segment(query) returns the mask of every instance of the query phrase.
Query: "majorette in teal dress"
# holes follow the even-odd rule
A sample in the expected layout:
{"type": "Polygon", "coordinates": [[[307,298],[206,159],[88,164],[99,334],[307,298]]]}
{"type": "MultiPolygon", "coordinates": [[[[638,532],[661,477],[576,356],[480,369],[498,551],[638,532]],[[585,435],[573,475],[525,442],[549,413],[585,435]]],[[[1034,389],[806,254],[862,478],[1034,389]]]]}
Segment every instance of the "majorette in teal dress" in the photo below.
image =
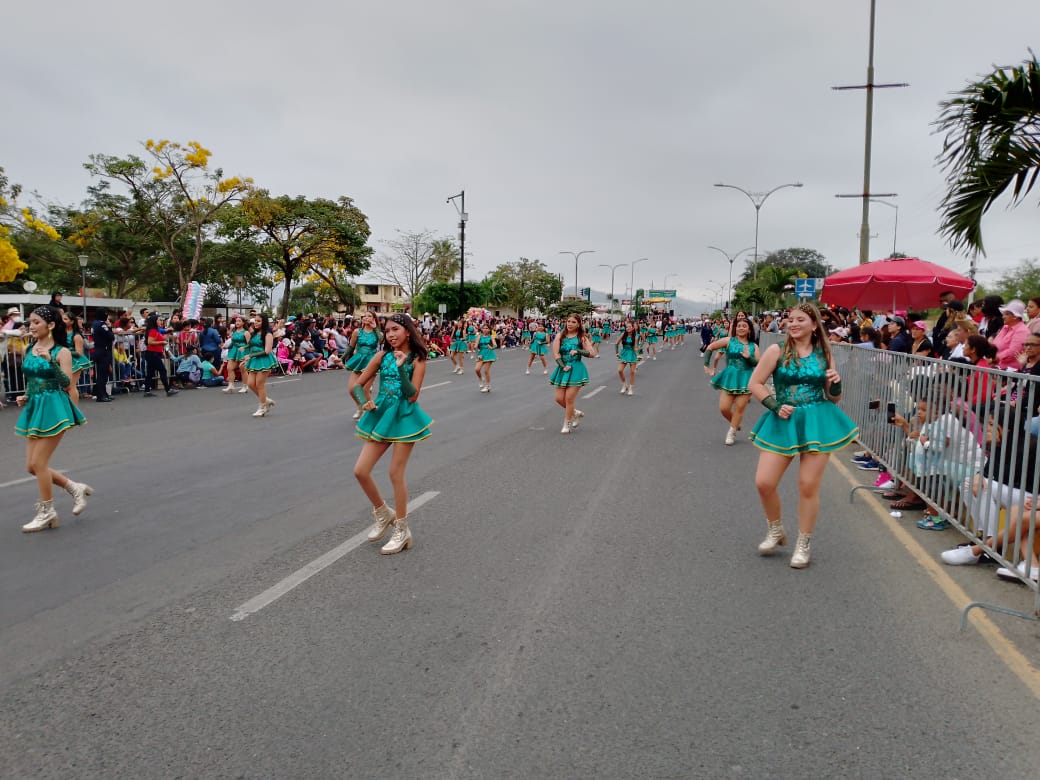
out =
{"type": "Polygon", "coordinates": [[[724,353],[726,360],[726,367],[712,378],[711,385],[716,389],[734,395],[744,395],[749,393],[748,384],[757,361],[757,345],[750,343],[746,344],[731,336],[724,353]],[[744,358],[743,351],[748,348],[750,357],[744,358]]]}
{"type": "Polygon", "coordinates": [[[345,364],[346,368],[358,374],[362,373],[377,352],[379,336],[375,330],[370,331],[363,328],[358,332],[354,353],[345,364]]]}
{"type": "Polygon", "coordinates": [[[247,349],[248,355],[245,360],[244,365],[245,370],[256,373],[270,371],[277,367],[278,363],[274,354],[265,353],[265,336],[256,332],[247,341],[247,349]]]}
{"type": "Polygon", "coordinates": [[[619,347],[618,358],[619,362],[626,364],[637,364],[639,359],[636,347],[639,339],[634,335],[630,336],[622,336],[619,347]]]}
{"type": "Polygon", "coordinates": [[[548,335],[544,332],[539,331],[533,333],[531,346],[529,351],[536,355],[544,355],[548,354],[548,335]]]}
{"type": "MultiPolygon", "coordinates": [[[[92,366],[92,362],[89,356],[78,353],[74,347],[74,335],[68,334],[68,345],[72,358],[72,369],[73,373],[89,370],[92,366]]],[[[86,348],[84,344],[84,349],[86,348]]]]}
{"type": "Polygon", "coordinates": [[[550,384],[559,387],[583,386],[589,382],[588,370],[583,363],[581,354],[571,356],[570,351],[582,349],[580,340],[576,337],[563,336],[560,343],[560,356],[565,365],[570,367],[570,371],[565,371],[563,366],[557,365],[549,380],[550,384]]]}
{"type": "Polygon", "coordinates": [[[247,335],[245,329],[239,329],[232,332],[231,337],[231,341],[228,352],[227,360],[239,362],[245,358],[247,346],[247,335]]]}
{"type": "Polygon", "coordinates": [[[367,441],[412,443],[428,438],[433,420],[415,403],[403,397],[399,371],[405,370],[410,380],[415,366],[409,359],[399,369],[393,352],[385,352],[379,367],[379,391],[374,401],[376,408],[363,413],[356,426],[355,436],[367,441]]]}
{"type": "Polygon", "coordinates": [[[482,335],[479,340],[478,347],[478,355],[477,359],[482,362],[496,362],[497,356],[492,346],[492,337],[482,335]]]}
{"type": "Polygon", "coordinates": [[[26,382],[26,401],[15,427],[16,435],[28,438],[42,438],[55,436],[71,428],[86,423],[85,418],[64,389],[71,381],[60,368],[57,357],[61,347],[56,344],[49,353],[50,358],[36,355],[31,347],[25,356],[22,367],[26,382]]]}
{"type": "Polygon", "coordinates": [[[603,331],[598,327],[594,327],[590,330],[591,342],[594,344],[600,344],[602,340],[602,335],[603,331]]]}
{"type": "Polygon", "coordinates": [[[450,350],[452,352],[459,353],[466,352],[468,347],[466,341],[463,337],[463,331],[457,328],[453,333],[453,339],[451,343],[450,350]]]}
{"type": "Polygon", "coordinates": [[[649,328],[647,336],[647,342],[651,344],[657,344],[659,339],[658,340],[658,335],[659,331],[655,328],[649,328]]]}
{"type": "Polygon", "coordinates": [[[767,410],[758,421],[748,436],[754,445],[763,450],[789,456],[807,452],[830,453],[850,444],[857,434],[857,426],[837,405],[825,397],[825,377],[827,366],[822,350],[816,349],[806,358],[795,358],[786,363],[779,362],[773,374],[773,380],[778,409],[785,404],[795,407],[791,417],[785,420],[775,412],[767,410]]]}

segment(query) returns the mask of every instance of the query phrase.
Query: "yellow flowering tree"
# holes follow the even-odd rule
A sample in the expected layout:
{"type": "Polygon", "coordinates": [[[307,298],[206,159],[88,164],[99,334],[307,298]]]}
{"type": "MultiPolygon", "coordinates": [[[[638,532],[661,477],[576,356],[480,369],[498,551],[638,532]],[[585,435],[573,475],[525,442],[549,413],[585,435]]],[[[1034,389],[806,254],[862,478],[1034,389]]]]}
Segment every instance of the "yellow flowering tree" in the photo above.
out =
{"type": "Polygon", "coordinates": [[[148,140],[143,144],[147,159],[133,155],[122,158],[100,154],[92,155],[84,166],[92,175],[125,185],[138,208],[146,228],[160,243],[165,254],[176,269],[180,292],[183,297],[189,282],[196,277],[206,241],[221,213],[252,190],[253,182],[251,178],[225,177],[221,169],[210,167],[211,152],[196,141],[183,143],[167,140],[148,140]]]}
{"type": "Polygon", "coordinates": [[[61,237],[55,228],[40,218],[28,207],[17,207],[17,199],[21,192],[20,185],[10,183],[2,167],[0,167],[0,283],[10,283],[30,268],[19,253],[14,240],[42,239],[48,242],[59,241],[61,237]]]}

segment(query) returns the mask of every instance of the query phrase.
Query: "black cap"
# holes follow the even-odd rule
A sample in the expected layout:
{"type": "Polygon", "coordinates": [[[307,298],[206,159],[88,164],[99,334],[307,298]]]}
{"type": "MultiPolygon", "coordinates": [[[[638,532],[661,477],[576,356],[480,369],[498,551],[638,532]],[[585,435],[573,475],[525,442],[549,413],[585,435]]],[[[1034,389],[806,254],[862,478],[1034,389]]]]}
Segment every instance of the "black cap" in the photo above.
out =
{"type": "Polygon", "coordinates": [[[946,304],[946,308],[957,311],[964,311],[965,308],[963,303],[957,300],[953,300],[946,304]]]}

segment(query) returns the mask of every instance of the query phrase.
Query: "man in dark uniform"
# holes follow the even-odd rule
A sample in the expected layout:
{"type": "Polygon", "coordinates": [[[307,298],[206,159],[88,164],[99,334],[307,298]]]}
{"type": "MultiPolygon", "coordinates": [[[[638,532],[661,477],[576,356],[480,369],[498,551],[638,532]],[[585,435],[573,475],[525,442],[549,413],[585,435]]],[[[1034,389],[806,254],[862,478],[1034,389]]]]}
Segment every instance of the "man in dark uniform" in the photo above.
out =
{"type": "Polygon", "coordinates": [[[111,328],[110,315],[105,309],[98,309],[92,324],[92,336],[94,344],[94,351],[93,355],[95,380],[94,395],[96,402],[109,402],[113,400],[108,391],[108,385],[111,375],[113,360],[113,351],[114,335],[111,328]]]}

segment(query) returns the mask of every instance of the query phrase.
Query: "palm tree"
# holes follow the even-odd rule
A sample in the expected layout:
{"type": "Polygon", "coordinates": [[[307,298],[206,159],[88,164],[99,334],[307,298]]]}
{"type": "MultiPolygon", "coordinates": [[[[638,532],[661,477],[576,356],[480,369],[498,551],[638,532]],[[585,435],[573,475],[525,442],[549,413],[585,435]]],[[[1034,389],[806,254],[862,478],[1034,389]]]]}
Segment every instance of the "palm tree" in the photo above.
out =
{"type": "Polygon", "coordinates": [[[1040,64],[1031,49],[1030,56],[1021,66],[999,68],[982,80],[970,84],[951,99],[941,103],[942,113],[935,124],[946,136],[938,162],[946,173],[948,190],[940,206],[942,219],[940,230],[954,249],[966,249],[973,253],[984,253],[981,225],[982,217],[994,202],[1012,185],[1011,206],[1018,205],[1030,191],[1040,175],[1040,64]]]}

